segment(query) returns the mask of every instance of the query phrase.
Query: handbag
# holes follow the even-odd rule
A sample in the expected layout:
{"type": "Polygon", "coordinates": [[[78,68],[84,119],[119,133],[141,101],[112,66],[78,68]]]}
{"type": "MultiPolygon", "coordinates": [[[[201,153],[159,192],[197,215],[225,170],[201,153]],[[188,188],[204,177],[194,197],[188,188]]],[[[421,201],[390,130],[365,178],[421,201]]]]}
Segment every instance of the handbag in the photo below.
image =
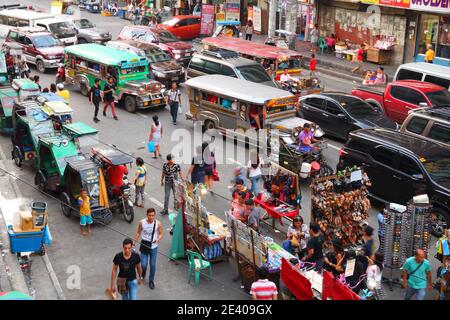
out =
{"type": "Polygon", "coordinates": [[[217,170],[215,168],[212,173],[213,182],[214,181],[220,181],[220,178],[217,170]]]}
{"type": "Polygon", "coordinates": [[[117,277],[117,288],[118,292],[122,295],[127,293],[128,291],[127,282],[127,278],[123,277],[117,277]]]}
{"type": "Polygon", "coordinates": [[[155,145],[153,141],[149,141],[147,146],[148,150],[148,152],[153,153],[151,152],[155,152],[155,145]]]}
{"type": "Polygon", "coordinates": [[[183,114],[183,111],[181,105],[178,105],[178,114],[183,114]]]}
{"type": "Polygon", "coordinates": [[[294,235],[293,234],[291,241],[291,246],[295,247],[299,247],[299,245],[300,247],[299,242],[296,236],[294,235]]]}

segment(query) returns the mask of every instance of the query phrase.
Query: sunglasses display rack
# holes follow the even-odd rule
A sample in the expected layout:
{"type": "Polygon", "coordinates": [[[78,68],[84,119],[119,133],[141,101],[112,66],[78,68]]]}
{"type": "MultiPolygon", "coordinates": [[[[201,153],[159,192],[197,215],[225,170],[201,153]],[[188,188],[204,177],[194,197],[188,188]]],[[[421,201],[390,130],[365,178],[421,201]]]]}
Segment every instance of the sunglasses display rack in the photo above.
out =
{"type": "Polygon", "coordinates": [[[411,233],[412,241],[408,243],[410,244],[409,252],[409,256],[412,256],[417,249],[423,249],[427,256],[429,246],[431,228],[432,218],[431,210],[432,206],[427,204],[417,204],[409,203],[407,206],[408,213],[412,216],[413,224],[412,223],[411,233]]]}
{"type": "Polygon", "coordinates": [[[405,211],[402,212],[391,209],[387,210],[384,210],[384,218],[383,231],[384,237],[382,247],[384,254],[384,262],[385,266],[396,269],[401,267],[407,257],[407,249],[409,238],[411,221],[410,223],[410,215],[405,211]]]}

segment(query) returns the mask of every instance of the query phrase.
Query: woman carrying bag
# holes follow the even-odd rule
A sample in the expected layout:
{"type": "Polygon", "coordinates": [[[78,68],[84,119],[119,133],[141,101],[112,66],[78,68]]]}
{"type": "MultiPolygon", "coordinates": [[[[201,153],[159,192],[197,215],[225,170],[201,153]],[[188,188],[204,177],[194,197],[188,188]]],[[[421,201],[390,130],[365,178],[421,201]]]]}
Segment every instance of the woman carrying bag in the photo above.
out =
{"type": "Polygon", "coordinates": [[[153,124],[151,125],[151,129],[149,137],[149,152],[153,152],[150,150],[154,150],[154,154],[153,159],[157,159],[159,155],[160,159],[161,158],[160,145],[160,141],[162,136],[163,130],[162,125],[159,121],[158,115],[154,115],[152,119],[153,119],[153,124]],[[153,146],[151,146],[151,143],[153,143],[153,146]]]}

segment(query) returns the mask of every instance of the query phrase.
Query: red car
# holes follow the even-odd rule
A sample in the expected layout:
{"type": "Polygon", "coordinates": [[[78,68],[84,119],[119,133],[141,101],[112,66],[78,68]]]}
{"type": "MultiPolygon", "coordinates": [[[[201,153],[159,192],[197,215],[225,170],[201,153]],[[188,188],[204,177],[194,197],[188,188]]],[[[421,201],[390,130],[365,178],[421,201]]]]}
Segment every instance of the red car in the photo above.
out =
{"type": "Polygon", "coordinates": [[[175,16],[171,19],[163,23],[158,25],[158,26],[163,28],[169,31],[179,38],[183,40],[188,40],[196,38],[200,35],[200,17],[196,16],[180,15],[179,16],[175,16]]]}
{"type": "Polygon", "coordinates": [[[397,122],[402,123],[406,118],[409,111],[421,107],[428,106],[432,107],[443,106],[450,106],[450,94],[448,90],[440,86],[430,83],[413,80],[402,80],[389,83],[386,87],[366,86],[361,86],[353,89],[352,94],[366,101],[375,106],[383,108],[388,117],[397,122]]]}
{"type": "Polygon", "coordinates": [[[186,65],[188,64],[195,50],[191,44],[182,41],[178,41],[177,37],[167,30],[159,27],[151,27],[139,25],[129,25],[124,27],[123,28],[118,37],[119,40],[134,40],[140,42],[157,44],[159,48],[166,52],[179,63],[186,65]]]}

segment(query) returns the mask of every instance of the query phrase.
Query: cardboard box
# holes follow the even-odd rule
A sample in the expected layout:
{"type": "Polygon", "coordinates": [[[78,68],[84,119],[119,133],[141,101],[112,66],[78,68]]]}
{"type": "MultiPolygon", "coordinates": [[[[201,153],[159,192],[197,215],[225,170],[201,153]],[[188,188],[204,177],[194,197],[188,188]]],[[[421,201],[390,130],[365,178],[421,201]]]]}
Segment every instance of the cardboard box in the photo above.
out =
{"type": "Polygon", "coordinates": [[[31,231],[33,228],[33,217],[31,213],[29,212],[20,212],[20,227],[22,230],[23,231],[31,231]]]}

